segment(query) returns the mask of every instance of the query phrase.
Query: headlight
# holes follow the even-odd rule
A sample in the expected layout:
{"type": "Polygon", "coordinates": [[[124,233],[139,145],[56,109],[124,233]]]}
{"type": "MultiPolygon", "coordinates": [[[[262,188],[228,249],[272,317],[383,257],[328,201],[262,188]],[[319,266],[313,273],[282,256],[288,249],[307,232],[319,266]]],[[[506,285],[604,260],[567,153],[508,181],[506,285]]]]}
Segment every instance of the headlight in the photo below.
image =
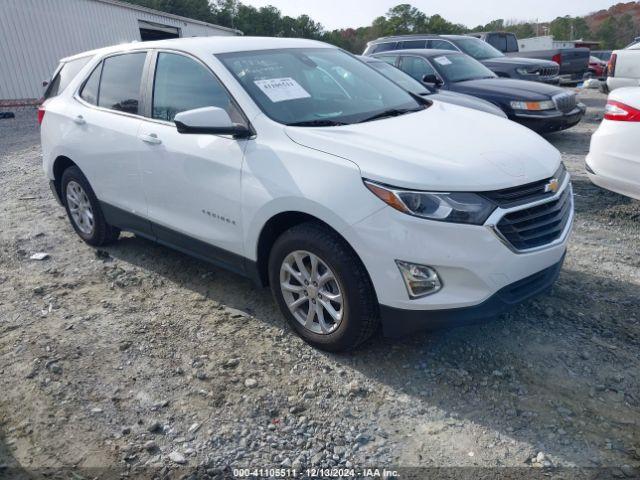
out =
{"type": "Polygon", "coordinates": [[[516,68],[516,72],[521,75],[539,75],[540,71],[538,67],[522,67],[520,68],[516,68]]]}
{"type": "Polygon", "coordinates": [[[510,102],[511,107],[515,110],[542,111],[545,110],[551,110],[555,109],[555,103],[551,100],[544,101],[535,102],[513,101],[510,102]]]}
{"type": "Polygon", "coordinates": [[[483,224],[495,208],[494,204],[488,200],[474,193],[458,192],[445,193],[441,192],[427,192],[399,189],[379,184],[365,179],[365,184],[369,190],[386,203],[397,210],[407,214],[432,220],[479,225],[483,224]]]}

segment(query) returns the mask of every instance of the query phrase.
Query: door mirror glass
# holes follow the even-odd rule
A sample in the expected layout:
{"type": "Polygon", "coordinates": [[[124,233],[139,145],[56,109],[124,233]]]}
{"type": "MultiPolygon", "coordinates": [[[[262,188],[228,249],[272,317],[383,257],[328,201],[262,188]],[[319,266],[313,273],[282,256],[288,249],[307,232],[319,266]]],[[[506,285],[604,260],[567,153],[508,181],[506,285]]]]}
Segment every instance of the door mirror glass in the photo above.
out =
{"type": "Polygon", "coordinates": [[[245,138],[251,135],[250,129],[243,125],[233,123],[227,111],[218,107],[205,107],[181,112],[175,115],[174,120],[179,133],[188,134],[205,134],[232,135],[237,138],[245,138]]]}

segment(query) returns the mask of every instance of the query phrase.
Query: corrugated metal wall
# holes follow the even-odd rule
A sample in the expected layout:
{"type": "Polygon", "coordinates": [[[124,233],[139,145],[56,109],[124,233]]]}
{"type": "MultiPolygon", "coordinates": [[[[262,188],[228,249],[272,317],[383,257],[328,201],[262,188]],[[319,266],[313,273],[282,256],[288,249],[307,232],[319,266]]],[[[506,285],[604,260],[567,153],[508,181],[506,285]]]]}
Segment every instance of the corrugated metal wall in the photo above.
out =
{"type": "Polygon", "coordinates": [[[0,0],[0,100],[33,99],[43,95],[42,81],[49,79],[60,58],[93,49],[140,39],[138,19],[180,28],[182,37],[221,35],[232,35],[236,32],[206,24],[186,21],[178,18],[156,14],[96,0],[0,0]]]}

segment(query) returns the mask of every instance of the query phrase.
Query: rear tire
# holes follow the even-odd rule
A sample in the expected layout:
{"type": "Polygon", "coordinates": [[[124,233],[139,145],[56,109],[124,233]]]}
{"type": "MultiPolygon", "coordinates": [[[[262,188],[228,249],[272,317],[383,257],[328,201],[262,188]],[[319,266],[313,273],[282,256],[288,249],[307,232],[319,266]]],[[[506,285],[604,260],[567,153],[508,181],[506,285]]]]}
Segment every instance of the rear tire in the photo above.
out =
{"type": "Polygon", "coordinates": [[[276,302],[290,325],[306,342],[318,348],[334,352],[351,350],[368,339],[376,330],[379,323],[378,307],[373,287],[363,264],[347,243],[335,232],[319,223],[308,222],[293,227],[282,234],[276,241],[270,253],[269,264],[269,277],[271,289],[276,302]]]}
{"type": "Polygon", "coordinates": [[[112,243],[118,239],[120,232],[118,228],[110,225],[106,221],[98,200],[89,182],[77,166],[71,166],[63,172],[61,180],[61,197],[65,206],[69,220],[77,234],[88,244],[94,246],[100,246],[112,243]]]}

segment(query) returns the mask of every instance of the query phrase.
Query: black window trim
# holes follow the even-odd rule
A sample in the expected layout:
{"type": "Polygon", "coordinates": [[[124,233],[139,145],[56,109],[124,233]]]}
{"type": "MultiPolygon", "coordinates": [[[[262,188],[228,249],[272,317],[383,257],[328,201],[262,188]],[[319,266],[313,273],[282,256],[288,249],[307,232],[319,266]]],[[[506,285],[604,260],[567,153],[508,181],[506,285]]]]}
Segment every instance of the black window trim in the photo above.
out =
{"type": "MultiPolygon", "coordinates": [[[[145,119],[142,115],[122,111],[94,105],[84,100],[80,94],[82,90],[92,74],[99,65],[102,70],[105,60],[114,57],[124,55],[140,53],[145,53],[146,56],[140,83],[140,93],[139,112],[145,111],[145,97],[146,79],[148,72],[150,54],[150,49],[145,48],[115,52],[99,57],[98,61],[92,67],[79,86],[76,90],[73,97],[78,102],[87,107],[105,112],[137,119],[145,119]]],[[[101,72],[98,93],[98,97],[101,87],[102,71],[101,72]]]]}
{"type": "Polygon", "coordinates": [[[159,53],[168,53],[181,55],[191,59],[202,66],[209,71],[222,87],[244,120],[247,127],[255,136],[256,132],[243,109],[224,83],[214,71],[205,63],[197,57],[187,52],[178,49],[164,48],[152,49],[148,60],[148,69],[145,78],[143,75],[143,81],[145,88],[144,107],[142,119],[148,122],[161,124],[175,127],[175,122],[152,118],[153,98],[153,90],[155,81],[155,77],[159,53]]]}

